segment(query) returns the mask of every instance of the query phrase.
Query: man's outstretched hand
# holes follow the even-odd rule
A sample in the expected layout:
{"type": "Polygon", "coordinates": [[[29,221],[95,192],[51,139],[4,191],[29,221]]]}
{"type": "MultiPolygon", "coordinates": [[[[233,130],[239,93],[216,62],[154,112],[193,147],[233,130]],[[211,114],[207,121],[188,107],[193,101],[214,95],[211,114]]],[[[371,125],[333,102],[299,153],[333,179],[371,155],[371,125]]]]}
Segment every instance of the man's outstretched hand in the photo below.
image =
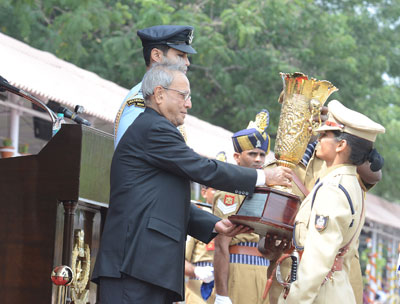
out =
{"type": "Polygon", "coordinates": [[[281,166],[277,166],[279,167],[271,168],[265,168],[264,171],[266,179],[265,184],[268,186],[273,186],[278,185],[280,186],[291,187],[292,175],[292,170],[289,168],[281,166]]]}
{"type": "Polygon", "coordinates": [[[253,229],[249,227],[241,225],[237,225],[231,222],[230,220],[226,219],[222,219],[222,220],[216,223],[215,226],[215,231],[226,236],[233,237],[237,235],[238,234],[245,233],[249,233],[253,232],[253,229]]]}

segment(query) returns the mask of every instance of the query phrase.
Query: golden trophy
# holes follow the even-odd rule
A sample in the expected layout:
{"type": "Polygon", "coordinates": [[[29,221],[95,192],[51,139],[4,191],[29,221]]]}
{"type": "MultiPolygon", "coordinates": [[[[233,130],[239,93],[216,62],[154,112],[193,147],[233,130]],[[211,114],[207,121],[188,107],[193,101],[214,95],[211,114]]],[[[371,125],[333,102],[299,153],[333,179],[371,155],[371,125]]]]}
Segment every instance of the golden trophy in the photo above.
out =
{"type": "Polygon", "coordinates": [[[283,81],[283,97],[280,101],[282,105],[280,118],[274,150],[278,165],[293,168],[298,164],[304,154],[312,134],[311,129],[315,130],[320,125],[321,121],[317,122],[313,122],[313,117],[320,116],[320,112],[322,107],[329,96],[338,89],[328,81],[325,80],[319,81],[298,72],[292,74],[284,73],[280,73],[283,81]]]}
{"type": "MultiPolygon", "coordinates": [[[[297,72],[291,74],[281,73],[284,88],[279,101],[282,105],[280,118],[274,150],[278,165],[293,168],[298,164],[304,154],[312,134],[311,130],[318,127],[320,123],[312,121],[315,116],[319,117],[321,109],[328,97],[338,89],[326,80],[319,81],[297,72]]],[[[252,197],[246,197],[239,209],[237,214],[229,217],[233,222],[250,226],[259,236],[274,235],[280,239],[291,240],[294,222],[300,203],[299,197],[290,193],[289,189],[282,187],[257,187],[252,197]]]]}

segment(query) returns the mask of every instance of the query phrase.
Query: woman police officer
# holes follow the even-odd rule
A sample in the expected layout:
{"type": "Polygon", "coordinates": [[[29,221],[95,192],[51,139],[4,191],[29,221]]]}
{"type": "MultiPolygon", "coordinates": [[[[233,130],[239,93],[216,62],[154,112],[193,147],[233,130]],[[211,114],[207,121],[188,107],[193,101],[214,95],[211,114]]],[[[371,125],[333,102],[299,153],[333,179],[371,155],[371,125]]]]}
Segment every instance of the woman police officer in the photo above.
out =
{"type": "Polygon", "coordinates": [[[328,104],[329,116],[324,125],[317,130],[320,135],[317,156],[326,161],[327,169],[302,204],[296,217],[294,233],[294,243],[297,250],[303,251],[297,275],[297,280],[291,284],[289,295],[283,291],[278,303],[356,303],[354,295],[349,280],[348,271],[350,267],[350,259],[357,249],[356,242],[365,219],[364,209],[364,193],[357,179],[356,167],[367,160],[371,161],[371,169],[375,171],[381,168],[382,161],[379,155],[372,147],[378,133],[384,133],[384,127],[361,114],[345,107],[339,101],[333,100],[328,104]]]}

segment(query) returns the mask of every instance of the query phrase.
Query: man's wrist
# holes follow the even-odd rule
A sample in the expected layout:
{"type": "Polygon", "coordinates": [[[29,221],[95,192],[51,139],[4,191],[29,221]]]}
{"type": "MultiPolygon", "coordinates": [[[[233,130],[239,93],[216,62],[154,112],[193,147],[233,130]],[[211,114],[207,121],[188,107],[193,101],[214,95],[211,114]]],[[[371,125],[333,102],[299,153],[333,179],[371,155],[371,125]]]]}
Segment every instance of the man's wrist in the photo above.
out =
{"type": "Polygon", "coordinates": [[[265,173],[263,169],[259,169],[255,170],[257,171],[257,178],[255,187],[256,186],[264,186],[266,182],[266,177],[265,173]]]}

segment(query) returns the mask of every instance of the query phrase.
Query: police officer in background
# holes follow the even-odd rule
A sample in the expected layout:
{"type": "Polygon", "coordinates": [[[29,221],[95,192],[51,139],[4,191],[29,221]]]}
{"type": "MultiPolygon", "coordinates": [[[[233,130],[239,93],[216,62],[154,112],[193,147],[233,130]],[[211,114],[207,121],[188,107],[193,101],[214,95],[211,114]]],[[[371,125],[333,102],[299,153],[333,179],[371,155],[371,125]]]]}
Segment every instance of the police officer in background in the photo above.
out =
{"type": "MultiPolygon", "coordinates": [[[[214,303],[215,294],[213,293],[214,281],[214,270],[213,266],[214,250],[214,240],[207,244],[189,236],[186,243],[185,264],[185,274],[188,278],[186,285],[185,294],[186,304],[195,304],[214,303]]],[[[202,185],[201,188],[201,194],[208,206],[199,206],[199,208],[212,213],[212,206],[214,195],[216,191],[214,188],[202,185]]],[[[222,151],[217,154],[216,159],[220,161],[227,162],[226,153],[222,151]]]]}
{"type": "MultiPolygon", "coordinates": [[[[192,237],[188,236],[186,243],[185,260],[185,274],[187,277],[185,292],[185,304],[196,304],[213,303],[213,297],[211,297],[214,284],[214,271],[213,267],[214,245],[214,240],[207,244],[204,243],[192,237]]],[[[214,194],[216,190],[214,188],[201,185],[201,194],[209,206],[196,205],[203,210],[212,213],[212,202],[214,194]]]]}
{"type": "MultiPolygon", "coordinates": [[[[263,257],[257,249],[259,238],[258,234],[253,233],[249,234],[241,234],[234,237],[215,237],[214,270],[216,293],[215,304],[245,304],[250,303],[255,304],[268,303],[268,299],[263,299],[262,297],[267,278],[266,276],[269,260],[263,257]]],[[[250,122],[249,127],[234,134],[232,137],[234,148],[234,159],[239,166],[259,169],[264,165],[266,154],[269,154],[270,144],[270,138],[266,131],[269,121],[269,115],[267,111],[263,109],[256,117],[255,122],[250,122]]],[[[246,196],[236,193],[230,193],[221,191],[217,191],[214,196],[214,214],[221,218],[227,218],[231,215],[235,214],[246,196]]]]}
{"type": "Polygon", "coordinates": [[[357,175],[357,167],[369,160],[371,164],[371,170],[376,171],[380,169],[382,164],[381,158],[372,147],[377,135],[386,131],[383,127],[361,114],[344,107],[339,101],[334,100],[329,103],[329,117],[325,124],[316,131],[320,133],[320,146],[315,155],[326,162],[327,169],[301,205],[295,221],[294,236],[294,243],[297,250],[303,250],[296,281],[292,285],[286,299],[285,290],[281,295],[278,303],[356,303],[356,299],[349,279],[351,263],[358,246],[357,241],[365,219],[364,189],[360,185],[357,175]]]}
{"type": "MultiPolygon", "coordinates": [[[[187,54],[196,54],[195,50],[191,45],[193,38],[193,27],[189,26],[173,25],[159,25],[139,30],[137,33],[142,42],[143,50],[143,54],[147,70],[156,62],[177,63],[183,63],[187,68],[190,64],[187,54]]],[[[128,127],[129,127],[139,114],[144,111],[144,101],[141,89],[141,82],[132,88],[122,103],[115,119],[114,128],[114,148],[115,148],[128,127]]]]}

